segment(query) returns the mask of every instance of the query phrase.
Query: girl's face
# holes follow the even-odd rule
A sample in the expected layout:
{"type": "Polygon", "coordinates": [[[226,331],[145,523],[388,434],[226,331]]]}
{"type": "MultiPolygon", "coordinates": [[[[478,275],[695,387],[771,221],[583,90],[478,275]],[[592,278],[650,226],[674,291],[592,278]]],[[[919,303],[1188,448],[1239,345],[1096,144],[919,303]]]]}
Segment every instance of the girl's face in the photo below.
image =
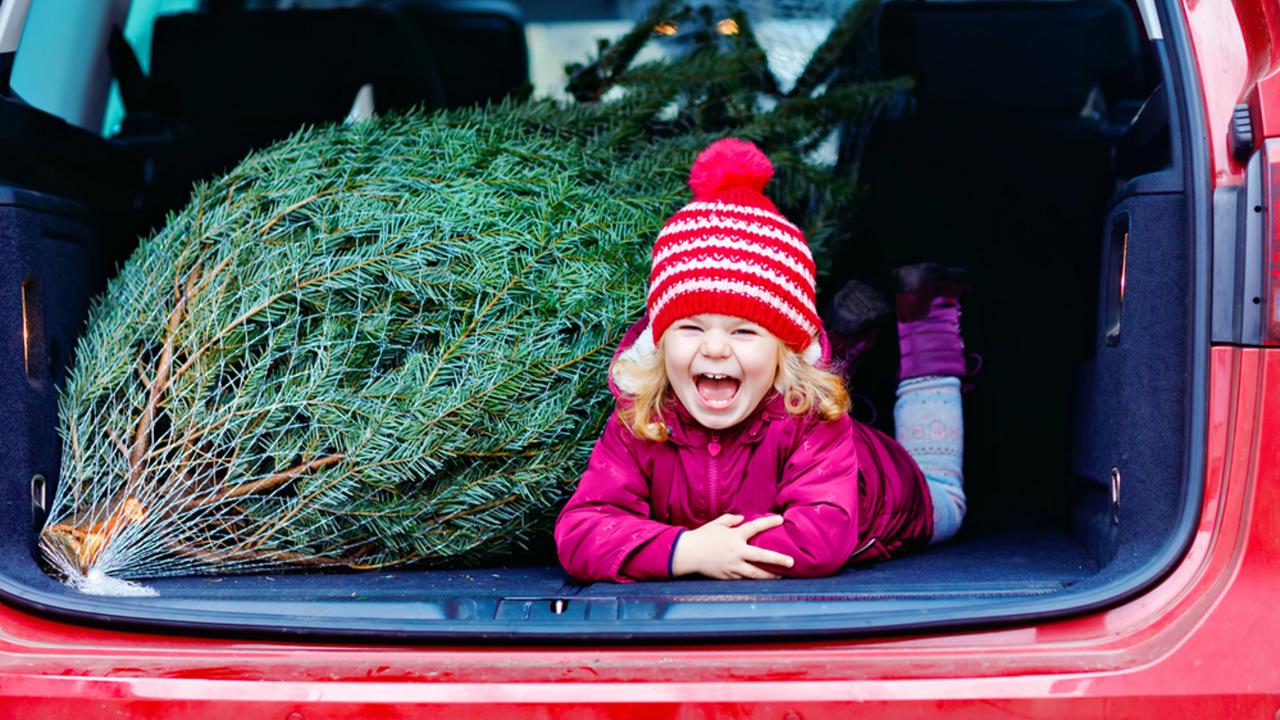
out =
{"type": "Polygon", "coordinates": [[[709,429],[727,429],[744,420],[767,395],[775,380],[781,342],[761,326],[737,317],[714,314],[702,314],[676,321],[663,333],[662,344],[666,375],[677,397],[700,424],[709,429]]]}

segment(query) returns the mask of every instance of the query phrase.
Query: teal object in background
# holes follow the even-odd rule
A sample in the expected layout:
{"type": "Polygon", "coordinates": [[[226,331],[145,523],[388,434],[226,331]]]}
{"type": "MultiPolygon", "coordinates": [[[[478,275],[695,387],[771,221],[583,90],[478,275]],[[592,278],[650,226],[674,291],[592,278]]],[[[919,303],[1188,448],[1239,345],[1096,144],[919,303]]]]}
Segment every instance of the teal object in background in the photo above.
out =
{"type": "Polygon", "coordinates": [[[32,4],[17,51],[11,78],[11,87],[26,102],[81,127],[98,133],[110,81],[110,69],[107,54],[108,35],[102,30],[120,23],[128,9],[130,0],[45,0],[32,4]]]}
{"type": "MultiPolygon", "coordinates": [[[[124,30],[126,39],[136,54],[143,72],[149,74],[152,33],[156,18],[162,15],[193,11],[197,8],[199,0],[134,0],[130,8],[124,30]]],[[[101,126],[102,135],[109,137],[117,133],[124,114],[123,102],[116,82],[112,80],[106,108],[101,126]]]]}
{"type": "Polygon", "coordinates": [[[123,23],[125,36],[137,55],[144,72],[149,70],[152,27],[157,16],[195,10],[199,0],[89,0],[42,0],[32,4],[18,49],[11,79],[11,87],[26,102],[93,132],[111,136],[117,131],[124,114],[123,104],[111,74],[107,51],[108,35],[101,30],[123,23]]]}

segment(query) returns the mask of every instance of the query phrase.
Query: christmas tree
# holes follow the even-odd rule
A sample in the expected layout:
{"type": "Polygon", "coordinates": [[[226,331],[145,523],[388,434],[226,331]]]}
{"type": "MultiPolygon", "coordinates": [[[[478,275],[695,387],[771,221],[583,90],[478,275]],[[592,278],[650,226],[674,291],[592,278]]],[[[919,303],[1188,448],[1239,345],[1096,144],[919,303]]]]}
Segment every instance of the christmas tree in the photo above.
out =
{"type": "Polygon", "coordinates": [[[859,123],[903,83],[869,82],[844,61],[874,7],[863,3],[845,13],[790,92],[781,92],[742,12],[734,16],[736,34],[715,33],[712,12],[663,2],[643,22],[584,66],[569,68],[573,103],[515,100],[479,109],[391,116],[354,125],[311,128],[249,157],[227,175],[195,187],[190,204],[139,247],[92,308],[61,403],[62,471],[57,494],[39,545],[52,570],[75,586],[101,592],[95,580],[322,566],[370,569],[410,563],[473,563],[516,552],[548,527],[573,486],[611,407],[604,374],[615,343],[643,308],[649,249],[666,216],[688,198],[684,176],[698,149],[728,133],[752,139],[770,153],[780,171],[770,190],[786,213],[802,221],[817,253],[842,229],[857,192],[851,161],[817,163],[809,158],[839,123],[859,123]],[[636,54],[663,21],[703,27],[691,50],[674,59],[633,66],[636,54]]]}

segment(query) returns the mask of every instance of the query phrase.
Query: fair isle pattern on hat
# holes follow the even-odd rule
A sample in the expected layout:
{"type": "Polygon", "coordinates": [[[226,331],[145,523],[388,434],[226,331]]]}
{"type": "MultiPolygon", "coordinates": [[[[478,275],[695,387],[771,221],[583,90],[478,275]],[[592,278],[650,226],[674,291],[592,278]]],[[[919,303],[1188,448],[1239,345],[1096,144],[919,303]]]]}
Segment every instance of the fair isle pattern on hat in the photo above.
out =
{"type": "Polygon", "coordinates": [[[801,229],[785,218],[762,192],[774,170],[768,159],[753,143],[732,138],[714,142],[699,154],[689,177],[695,199],[678,211],[666,224],[655,241],[648,299],[651,337],[656,344],[670,325],[681,318],[706,313],[723,314],[742,318],[762,326],[794,350],[809,355],[821,326],[815,307],[816,266],[801,229]]]}

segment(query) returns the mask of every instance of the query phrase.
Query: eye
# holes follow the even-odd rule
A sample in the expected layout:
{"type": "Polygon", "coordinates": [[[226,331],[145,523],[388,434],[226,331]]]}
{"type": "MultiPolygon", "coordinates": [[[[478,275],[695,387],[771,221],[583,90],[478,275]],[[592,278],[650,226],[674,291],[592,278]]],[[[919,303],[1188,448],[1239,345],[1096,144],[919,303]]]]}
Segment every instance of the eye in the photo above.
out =
{"type": "Polygon", "coordinates": [[[676,326],[676,329],[682,331],[690,331],[699,332],[701,331],[701,327],[697,325],[688,323],[683,323],[676,326]]]}
{"type": "Polygon", "coordinates": [[[732,334],[739,336],[755,336],[759,334],[755,329],[747,327],[742,327],[734,330],[732,334]]]}

